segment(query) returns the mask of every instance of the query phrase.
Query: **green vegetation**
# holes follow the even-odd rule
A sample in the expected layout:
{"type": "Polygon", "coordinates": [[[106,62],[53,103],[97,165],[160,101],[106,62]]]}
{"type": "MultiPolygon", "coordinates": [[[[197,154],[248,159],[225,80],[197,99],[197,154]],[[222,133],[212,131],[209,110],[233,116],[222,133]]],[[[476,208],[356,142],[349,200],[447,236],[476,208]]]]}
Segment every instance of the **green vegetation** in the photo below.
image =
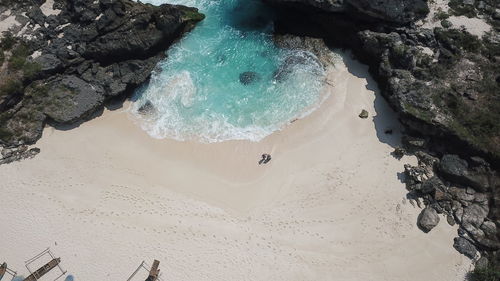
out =
{"type": "Polygon", "coordinates": [[[436,20],[440,20],[440,21],[448,19],[450,16],[449,14],[441,10],[439,10],[434,16],[434,17],[436,20]]]}
{"type": "Polygon", "coordinates": [[[188,20],[197,21],[195,22],[201,21],[205,19],[205,15],[196,11],[192,9],[187,9],[189,10],[185,10],[184,13],[185,18],[188,20]]]}
{"type": "Polygon", "coordinates": [[[15,79],[8,79],[7,81],[0,86],[0,97],[11,96],[19,94],[22,94],[23,89],[23,85],[22,84],[19,80],[15,79]]]}
{"type": "Polygon", "coordinates": [[[36,63],[28,61],[27,58],[30,54],[30,51],[26,44],[20,43],[12,52],[12,54],[9,60],[9,69],[13,71],[23,71],[23,78],[29,81],[36,77],[36,76],[41,70],[41,66],[36,63]]]}
{"type": "Polygon", "coordinates": [[[11,50],[17,41],[17,39],[9,32],[5,32],[3,37],[0,43],[0,47],[4,50],[11,50]]]}
{"type": "Polygon", "coordinates": [[[404,106],[406,111],[415,117],[428,123],[431,124],[434,117],[432,111],[418,108],[414,106],[409,104],[405,104],[404,106]]]}
{"type": "Polygon", "coordinates": [[[10,120],[11,116],[12,115],[6,112],[1,114],[0,115],[0,140],[7,141],[12,137],[13,133],[7,128],[8,120],[10,120]]]}
{"type": "Polygon", "coordinates": [[[469,280],[472,281],[500,281],[500,270],[499,266],[491,265],[484,268],[476,268],[468,274],[469,280]]]}
{"type": "Polygon", "coordinates": [[[471,5],[465,4],[463,0],[450,0],[449,4],[448,4],[450,8],[453,15],[459,16],[463,15],[467,17],[472,18],[477,16],[477,12],[474,5],[471,5]]]}
{"type": "Polygon", "coordinates": [[[444,19],[443,21],[442,19],[440,23],[443,28],[448,28],[452,27],[452,23],[448,20],[444,19]]]}
{"type": "Polygon", "coordinates": [[[416,11],[415,11],[417,15],[424,16],[426,16],[430,11],[429,7],[427,5],[423,5],[419,7],[418,7],[416,11]]]}
{"type": "Polygon", "coordinates": [[[457,47],[464,51],[476,53],[481,49],[482,45],[480,39],[476,36],[469,33],[463,30],[452,29],[448,29],[436,28],[435,33],[437,40],[443,44],[446,48],[457,54],[461,52],[457,48],[457,47]]]}

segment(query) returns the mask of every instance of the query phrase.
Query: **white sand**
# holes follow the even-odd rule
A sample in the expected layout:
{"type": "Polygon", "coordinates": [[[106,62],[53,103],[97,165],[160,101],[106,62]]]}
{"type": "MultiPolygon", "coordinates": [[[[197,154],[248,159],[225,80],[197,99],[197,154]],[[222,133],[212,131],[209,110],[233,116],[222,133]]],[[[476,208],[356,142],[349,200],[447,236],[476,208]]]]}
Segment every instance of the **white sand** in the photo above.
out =
{"type": "Polygon", "coordinates": [[[408,203],[404,186],[396,177],[405,163],[414,159],[395,160],[390,154],[399,136],[399,125],[376,89],[364,66],[345,57],[348,69],[341,62],[329,78],[334,86],[326,88],[333,93],[318,111],[258,143],[240,141],[207,145],[153,139],[131,122],[125,110],[111,111],[73,130],[61,131],[48,128],[40,142],[41,154],[34,159],[0,167],[2,201],[0,205],[0,254],[12,268],[25,273],[23,261],[49,245],[62,259],[62,265],[79,281],[125,280],[142,260],[160,259],[164,280],[225,280],[315,280],[382,280],[386,281],[423,280],[460,281],[470,266],[469,260],[451,248],[456,231],[443,219],[437,228],[426,235],[416,228],[416,220],[419,210],[408,203]],[[263,152],[270,152],[274,158],[268,165],[258,166],[257,162],[263,152]],[[362,120],[357,116],[363,107],[371,113],[369,119],[362,120]],[[395,135],[381,134],[386,128],[394,128],[395,135]]]}
{"type": "Polygon", "coordinates": [[[436,16],[439,12],[444,12],[450,15],[450,16],[447,20],[452,24],[451,28],[463,28],[470,33],[479,37],[484,36],[487,32],[491,31],[491,26],[484,19],[480,18],[469,18],[465,16],[454,16],[450,14],[450,9],[448,5],[449,0],[434,0],[429,2],[429,7],[430,11],[426,18],[417,22],[417,26],[420,26],[424,28],[432,29],[436,27],[441,27],[441,20],[437,19],[436,16]]]}

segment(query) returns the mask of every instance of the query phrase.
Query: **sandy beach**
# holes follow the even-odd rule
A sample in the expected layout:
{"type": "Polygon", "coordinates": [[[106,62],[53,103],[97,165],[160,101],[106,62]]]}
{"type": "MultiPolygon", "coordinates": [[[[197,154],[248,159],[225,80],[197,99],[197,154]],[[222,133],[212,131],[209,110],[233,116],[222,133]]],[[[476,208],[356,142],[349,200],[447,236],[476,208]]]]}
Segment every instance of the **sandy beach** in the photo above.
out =
{"type": "MultiPolygon", "coordinates": [[[[461,281],[470,267],[470,261],[452,248],[456,227],[449,226],[443,216],[439,225],[426,235],[415,226],[419,208],[410,204],[400,174],[405,163],[415,163],[416,159],[408,157],[398,160],[390,155],[399,141],[401,128],[394,114],[380,95],[365,67],[344,54],[342,59],[330,73],[325,90],[331,93],[319,110],[259,142],[236,141],[206,144],[153,139],[136,124],[128,110],[128,106],[110,111],[72,130],[58,130],[48,127],[37,145],[42,151],[36,158],[0,166],[1,189],[0,220],[0,262],[5,260],[11,268],[26,276],[25,261],[49,246],[62,260],[62,265],[77,281],[125,281],[142,261],[161,260],[162,280],[188,281],[217,280],[316,280],[412,281],[422,280],[461,281]],[[270,153],[273,158],[267,165],[257,165],[262,153],[270,153]],[[371,114],[367,120],[357,116],[364,108],[371,114]],[[383,134],[386,129],[393,129],[393,135],[383,134]]],[[[135,280],[145,280],[146,273],[142,272],[135,280]]]]}

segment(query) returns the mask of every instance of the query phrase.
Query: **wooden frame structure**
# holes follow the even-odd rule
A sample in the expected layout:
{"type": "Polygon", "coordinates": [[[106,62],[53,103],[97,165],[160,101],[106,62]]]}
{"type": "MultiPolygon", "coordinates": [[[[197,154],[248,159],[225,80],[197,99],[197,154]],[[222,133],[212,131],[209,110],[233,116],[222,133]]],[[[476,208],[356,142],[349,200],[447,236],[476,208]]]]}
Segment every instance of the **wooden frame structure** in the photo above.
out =
{"type": "Polygon", "coordinates": [[[25,266],[30,274],[24,281],[36,281],[40,279],[44,275],[57,266],[62,273],[53,281],[56,281],[67,273],[67,271],[64,271],[60,265],[61,258],[56,258],[50,250],[50,248],[46,249],[29,260],[25,261],[25,266]],[[34,271],[30,268],[30,264],[41,258],[46,255],[51,257],[50,261],[40,268],[34,271]]]}
{"type": "Polygon", "coordinates": [[[153,263],[153,266],[150,267],[145,261],[142,261],[142,262],[127,280],[127,281],[131,281],[137,274],[141,269],[147,271],[149,274],[146,280],[147,281],[164,281],[160,278],[161,274],[159,268],[158,270],[159,265],[159,261],[155,260],[153,263]]]}
{"type": "MultiPolygon", "coordinates": [[[[17,276],[17,272],[14,271],[8,268],[7,264],[5,268],[5,273],[11,276],[13,278],[9,279],[12,281],[17,276]]],[[[0,280],[3,280],[2,277],[6,277],[5,275],[1,277],[0,276],[0,280]]],[[[7,279],[4,280],[7,281],[7,279]]]]}

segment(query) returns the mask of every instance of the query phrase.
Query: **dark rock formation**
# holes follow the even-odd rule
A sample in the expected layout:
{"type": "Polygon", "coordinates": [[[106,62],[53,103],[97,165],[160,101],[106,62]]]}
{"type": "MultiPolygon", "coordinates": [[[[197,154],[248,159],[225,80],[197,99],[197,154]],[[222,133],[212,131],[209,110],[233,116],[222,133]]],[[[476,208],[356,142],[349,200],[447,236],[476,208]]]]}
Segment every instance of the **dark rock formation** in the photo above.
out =
{"type": "Polygon", "coordinates": [[[300,6],[312,7],[320,11],[324,11],[333,13],[344,14],[368,21],[385,21],[400,24],[410,22],[425,15],[428,12],[427,1],[419,0],[414,1],[388,0],[375,1],[365,0],[282,0],[265,0],[273,5],[285,5],[293,7],[302,7],[300,6]]]}
{"type": "MultiPolygon", "coordinates": [[[[282,0],[266,0],[277,8],[278,18],[276,25],[277,32],[322,37],[331,45],[350,48],[359,59],[370,66],[370,71],[378,82],[383,94],[394,109],[400,113],[401,120],[412,133],[430,137],[431,142],[427,144],[443,153],[458,151],[470,157],[479,155],[488,160],[500,165],[500,122],[499,100],[494,95],[500,91],[500,84],[495,82],[500,68],[497,60],[500,56],[500,37],[495,33],[482,40],[462,30],[439,28],[433,30],[415,27],[411,22],[395,21],[388,15],[382,14],[385,18],[376,20],[372,17],[355,17],[343,9],[334,9],[322,7],[322,5],[345,6],[344,1],[282,0]]],[[[411,11],[419,8],[418,1],[370,1],[372,6],[384,5],[389,10],[395,9],[396,2],[408,6],[406,10],[411,11]]]]}
{"type": "Polygon", "coordinates": [[[0,86],[0,144],[4,146],[15,146],[35,143],[40,137],[45,123],[62,124],[73,124],[84,120],[102,108],[106,101],[128,95],[139,85],[148,79],[152,70],[163,56],[165,50],[170,44],[192,28],[194,24],[205,17],[195,9],[182,6],[167,5],[155,6],[139,3],[129,0],[101,0],[97,1],[77,0],[58,0],[53,7],[61,11],[58,15],[45,16],[39,8],[41,3],[28,1],[9,5],[25,22],[23,34],[18,34],[21,38],[3,37],[2,42],[2,53],[6,50],[4,42],[13,39],[12,54],[1,62],[7,66],[2,68],[0,86]]]}
{"type": "Polygon", "coordinates": [[[479,191],[484,192],[488,190],[490,186],[490,180],[491,176],[488,170],[487,171],[483,165],[481,170],[476,170],[470,169],[467,162],[456,155],[444,155],[440,162],[439,166],[439,170],[443,177],[451,181],[459,183],[466,186],[470,186],[479,191]]]}
{"type": "Polygon", "coordinates": [[[419,223],[434,212],[446,214],[448,222],[460,224],[459,238],[455,241],[455,248],[470,257],[476,256],[476,248],[487,258],[500,260],[498,226],[500,222],[500,184],[498,172],[500,168],[500,101],[498,97],[500,90],[500,35],[500,23],[494,14],[498,6],[494,2],[476,1],[467,4],[462,1],[450,1],[450,11],[456,15],[465,14],[471,18],[479,14],[493,26],[493,30],[486,36],[479,38],[461,29],[445,28],[426,29],[418,26],[413,22],[426,13],[426,4],[422,1],[274,0],[264,0],[276,8],[277,18],[275,24],[276,32],[323,38],[330,46],[350,49],[357,58],[368,65],[384,96],[392,107],[397,111],[408,136],[403,140],[404,149],[397,148],[398,158],[407,153],[414,153],[419,159],[419,166],[405,166],[406,184],[409,191],[408,197],[419,205],[423,202],[426,207],[419,218],[419,223]]]}

